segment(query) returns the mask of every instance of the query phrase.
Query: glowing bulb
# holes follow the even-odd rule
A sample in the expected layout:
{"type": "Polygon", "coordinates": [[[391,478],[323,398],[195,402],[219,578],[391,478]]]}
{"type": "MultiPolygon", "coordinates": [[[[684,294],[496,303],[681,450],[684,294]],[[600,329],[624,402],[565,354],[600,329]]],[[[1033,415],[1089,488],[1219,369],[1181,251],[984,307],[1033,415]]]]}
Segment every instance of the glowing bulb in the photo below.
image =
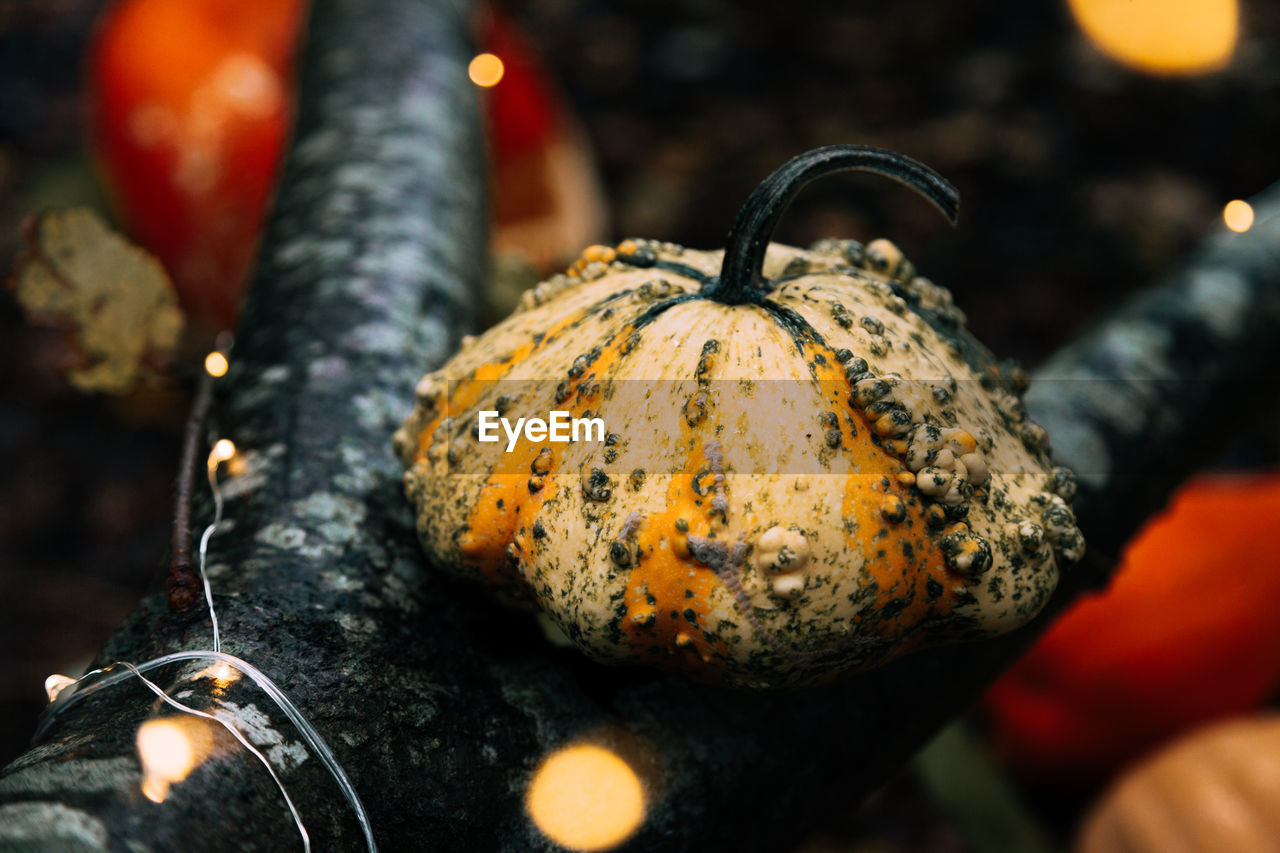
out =
{"type": "Polygon", "coordinates": [[[1254,210],[1248,203],[1242,200],[1232,200],[1224,207],[1223,216],[1226,226],[1234,232],[1247,232],[1252,226],[1254,221],[1254,210]]]}
{"type": "Polygon", "coordinates": [[[204,366],[207,373],[214,378],[219,378],[225,375],[229,367],[228,361],[225,355],[221,352],[216,350],[209,353],[204,360],[204,366]]]}
{"type": "Polygon", "coordinates": [[[526,808],[535,825],[553,842],[577,851],[597,851],[610,849],[627,840],[642,825],[646,810],[644,788],[636,772],[618,755],[600,746],[589,744],[577,744],[562,748],[548,756],[534,772],[526,798],[526,808]]]}
{"type": "Polygon", "coordinates": [[[143,723],[136,736],[136,745],[143,770],[142,793],[155,803],[163,802],[172,783],[180,782],[212,752],[213,738],[210,721],[198,716],[183,716],[152,719],[143,723]]]}
{"type": "Polygon", "coordinates": [[[1167,75],[1207,73],[1224,67],[1231,59],[1238,33],[1238,0],[1067,0],[1079,27],[1098,49],[1117,61],[1143,72],[1167,75]]]}
{"type": "Polygon", "coordinates": [[[472,82],[481,87],[491,87],[500,82],[504,74],[504,65],[501,59],[492,53],[481,53],[472,59],[468,68],[468,75],[472,82]]]}
{"type": "Polygon", "coordinates": [[[77,679],[59,674],[53,674],[46,678],[44,685],[49,702],[53,702],[64,689],[75,683],[77,679]]]}
{"type": "Polygon", "coordinates": [[[236,446],[231,440],[225,439],[220,439],[214,445],[210,452],[208,461],[210,468],[214,468],[220,463],[232,459],[236,454],[236,446]]]}
{"type": "Polygon", "coordinates": [[[236,681],[240,678],[240,673],[236,669],[225,663],[220,662],[209,668],[208,672],[215,680],[228,683],[236,681]]]}
{"type": "Polygon", "coordinates": [[[214,682],[213,688],[216,693],[223,691],[232,684],[238,681],[241,677],[239,670],[224,662],[218,662],[200,671],[194,676],[195,680],[208,678],[214,682]]]}

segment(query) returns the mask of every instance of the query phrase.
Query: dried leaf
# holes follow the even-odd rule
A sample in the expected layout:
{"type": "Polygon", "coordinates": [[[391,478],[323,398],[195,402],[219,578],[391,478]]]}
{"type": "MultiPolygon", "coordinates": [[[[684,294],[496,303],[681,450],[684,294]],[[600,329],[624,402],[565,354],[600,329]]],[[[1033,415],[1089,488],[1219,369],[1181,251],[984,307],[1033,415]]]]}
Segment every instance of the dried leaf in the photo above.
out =
{"type": "Polygon", "coordinates": [[[80,363],[68,372],[69,382],[82,391],[122,394],[129,392],[150,370],[152,365],[169,358],[178,344],[184,321],[173,286],[159,261],[112,230],[92,210],[77,208],[41,214],[28,220],[24,227],[26,250],[18,259],[12,285],[20,302],[33,320],[67,326],[73,330],[80,363]]]}

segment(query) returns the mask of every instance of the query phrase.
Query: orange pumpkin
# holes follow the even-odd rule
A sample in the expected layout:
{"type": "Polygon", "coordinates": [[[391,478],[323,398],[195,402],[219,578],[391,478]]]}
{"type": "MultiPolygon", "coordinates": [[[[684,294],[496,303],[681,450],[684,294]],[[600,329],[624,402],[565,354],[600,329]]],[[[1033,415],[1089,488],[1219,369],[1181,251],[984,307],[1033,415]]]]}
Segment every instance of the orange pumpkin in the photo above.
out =
{"type": "Polygon", "coordinates": [[[1168,510],[1151,521],[1132,542],[1108,590],[1080,601],[989,691],[984,701],[996,747],[1013,765],[1031,773],[1066,780],[1099,776],[1172,736],[1207,720],[1257,707],[1280,686],[1280,621],[1275,612],[1280,596],[1280,550],[1274,532],[1280,516],[1280,475],[1258,476],[1206,476],[1189,483],[1174,497],[1168,510]]]}
{"type": "Polygon", "coordinates": [[[824,241],[809,251],[768,243],[770,234],[794,194],[813,177],[845,169],[870,170],[908,183],[953,217],[958,200],[951,186],[921,164],[879,149],[835,145],[799,156],[778,169],[747,199],[722,254],[639,240],[589,249],[571,270],[528,293],[523,309],[462,349],[454,359],[418,384],[418,407],[394,438],[424,546],[437,564],[540,607],[587,653],[602,661],[644,661],[739,685],[770,687],[808,683],[879,664],[911,649],[1007,631],[1030,620],[1084,546],[1067,503],[1075,487],[1069,473],[1050,466],[1043,429],[1028,421],[1017,395],[1022,377],[1000,367],[966,332],[949,293],[920,276],[891,242],[824,241]],[[557,444],[546,421],[555,411],[589,424],[557,444]],[[541,422],[535,434],[518,426],[531,418],[541,422]]]}
{"type": "Polygon", "coordinates": [[[1107,793],[1084,822],[1076,850],[1083,853],[1280,853],[1280,716],[1268,715],[1221,723],[1185,737],[1130,771],[1107,793]]]}

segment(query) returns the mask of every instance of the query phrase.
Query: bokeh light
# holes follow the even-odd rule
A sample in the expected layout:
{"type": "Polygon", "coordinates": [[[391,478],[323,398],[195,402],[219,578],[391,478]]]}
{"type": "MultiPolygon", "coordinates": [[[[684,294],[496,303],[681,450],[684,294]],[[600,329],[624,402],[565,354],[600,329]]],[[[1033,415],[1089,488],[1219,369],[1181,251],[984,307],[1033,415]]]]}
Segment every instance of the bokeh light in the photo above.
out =
{"type": "Polygon", "coordinates": [[[539,830],[555,843],[577,851],[597,851],[610,849],[627,840],[642,824],[647,809],[644,787],[637,772],[617,754],[601,746],[580,743],[561,748],[547,757],[535,771],[528,790],[526,804],[530,817],[539,830]]]}
{"type": "Polygon", "coordinates": [[[1242,200],[1232,200],[1224,207],[1223,214],[1224,222],[1229,229],[1236,232],[1246,232],[1252,227],[1254,220],[1254,210],[1248,203],[1242,200]]]}
{"type": "Polygon", "coordinates": [[[468,74],[472,82],[481,87],[491,87],[499,83],[503,77],[505,70],[502,60],[494,54],[488,53],[481,53],[472,59],[469,65],[468,74]]]}
{"type": "Polygon", "coordinates": [[[1206,73],[1223,68],[1231,60],[1237,38],[1239,13],[1237,0],[1068,0],[1072,12],[1082,31],[1100,51],[1122,64],[1143,72],[1162,75],[1189,75],[1206,73]]]}
{"type": "Polygon", "coordinates": [[[143,771],[142,793],[153,802],[159,803],[165,800],[172,784],[182,781],[212,753],[213,741],[212,722],[204,718],[193,716],[171,717],[147,720],[138,730],[136,744],[143,771]]]}
{"type": "Polygon", "coordinates": [[[229,366],[226,356],[221,351],[212,351],[205,358],[204,365],[206,372],[214,378],[219,378],[225,375],[229,366]]]}

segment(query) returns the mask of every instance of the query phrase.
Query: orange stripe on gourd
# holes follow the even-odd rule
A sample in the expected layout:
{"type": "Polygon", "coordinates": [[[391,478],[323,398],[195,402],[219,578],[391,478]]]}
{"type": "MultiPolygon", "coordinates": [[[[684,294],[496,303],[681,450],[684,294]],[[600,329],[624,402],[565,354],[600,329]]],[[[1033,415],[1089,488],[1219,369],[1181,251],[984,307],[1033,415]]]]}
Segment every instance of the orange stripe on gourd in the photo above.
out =
{"type": "Polygon", "coordinates": [[[539,338],[535,336],[500,359],[480,365],[468,378],[451,383],[445,405],[436,416],[418,435],[418,459],[425,459],[428,450],[434,442],[434,435],[440,423],[447,417],[462,414],[475,407],[490,383],[500,380],[515,366],[556,340],[566,330],[574,326],[590,314],[589,310],[580,310],[567,315],[553,325],[539,338]]]}
{"type": "Polygon", "coordinates": [[[865,556],[864,571],[875,581],[878,591],[873,611],[879,615],[893,600],[905,598],[909,601],[891,621],[895,624],[916,625],[932,606],[940,613],[949,612],[953,596],[940,547],[929,534],[922,501],[902,478],[908,469],[875,438],[875,425],[864,412],[849,402],[853,385],[843,372],[832,348],[814,342],[807,344],[823,358],[810,358],[811,372],[835,411],[848,415],[859,428],[855,430],[847,417],[837,418],[841,436],[840,448],[849,465],[842,503],[842,516],[855,522],[851,528],[846,527],[845,540],[849,548],[865,556]],[[939,581],[944,591],[931,603],[926,587],[930,578],[939,581]],[[886,509],[896,510],[895,500],[901,503],[903,519],[891,522],[886,516],[886,509]]]}
{"type": "Polygon", "coordinates": [[[709,418],[694,426],[685,425],[682,430],[694,445],[683,470],[670,476],[664,511],[647,514],[636,535],[640,553],[638,565],[629,573],[624,600],[628,608],[623,628],[634,648],[643,656],[685,652],[689,668],[700,671],[713,661],[722,660],[726,650],[723,641],[710,642],[704,632],[715,589],[723,583],[714,569],[696,560],[689,551],[688,537],[709,538],[715,528],[725,528],[713,518],[710,495],[698,495],[694,480],[707,469],[709,461],[697,433],[715,434],[714,421],[709,418]],[[688,527],[682,531],[675,525],[682,520],[688,527]],[[695,613],[692,621],[686,615],[686,611],[695,613]]]}
{"type": "MultiPolygon", "coordinates": [[[[510,452],[503,453],[498,464],[481,487],[476,502],[465,523],[465,532],[454,539],[465,562],[479,569],[492,580],[518,581],[532,601],[537,598],[520,568],[535,556],[536,541],[530,534],[538,512],[548,497],[556,493],[560,479],[560,464],[568,443],[538,443],[526,440],[517,442],[510,452]],[[514,545],[515,565],[508,558],[508,549],[514,545]],[[536,478],[542,481],[536,489],[530,482],[536,478]]],[[[565,405],[570,418],[582,417],[598,400],[601,392],[577,393],[586,382],[599,382],[598,374],[606,374],[620,360],[627,335],[622,333],[607,343],[589,371],[567,381],[565,405]]],[[[564,326],[558,324],[537,346],[544,344],[564,326]]]]}

